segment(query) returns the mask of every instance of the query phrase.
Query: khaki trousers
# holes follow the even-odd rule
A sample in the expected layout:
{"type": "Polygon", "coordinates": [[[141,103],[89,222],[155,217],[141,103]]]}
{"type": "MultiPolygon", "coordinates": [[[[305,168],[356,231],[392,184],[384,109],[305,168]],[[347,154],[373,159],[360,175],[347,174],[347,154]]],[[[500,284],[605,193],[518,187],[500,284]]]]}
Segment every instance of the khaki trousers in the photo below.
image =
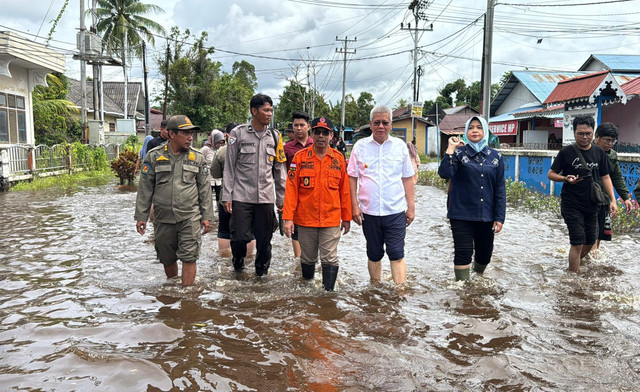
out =
{"type": "Polygon", "coordinates": [[[300,259],[302,264],[315,264],[319,256],[322,265],[333,265],[338,266],[337,248],[341,235],[341,226],[321,228],[298,226],[298,239],[301,249],[301,255],[300,259]]]}

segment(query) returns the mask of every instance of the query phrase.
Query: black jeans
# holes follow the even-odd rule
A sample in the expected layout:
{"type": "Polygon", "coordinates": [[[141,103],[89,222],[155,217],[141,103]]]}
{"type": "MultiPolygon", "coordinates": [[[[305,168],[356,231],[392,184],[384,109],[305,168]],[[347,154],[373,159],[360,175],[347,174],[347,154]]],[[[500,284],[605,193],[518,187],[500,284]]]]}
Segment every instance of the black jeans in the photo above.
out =
{"type": "Polygon", "coordinates": [[[470,265],[475,246],[475,259],[476,263],[484,265],[489,263],[492,255],[494,238],[493,226],[493,222],[457,220],[452,219],[450,221],[454,242],[454,251],[455,249],[454,262],[455,265],[470,265]]]}
{"type": "Polygon", "coordinates": [[[235,270],[239,270],[243,268],[246,255],[246,246],[255,236],[256,242],[256,249],[255,266],[256,274],[260,276],[267,274],[271,259],[271,241],[273,232],[275,217],[274,206],[272,203],[266,204],[255,204],[232,201],[232,212],[230,222],[232,259],[235,270]]]}

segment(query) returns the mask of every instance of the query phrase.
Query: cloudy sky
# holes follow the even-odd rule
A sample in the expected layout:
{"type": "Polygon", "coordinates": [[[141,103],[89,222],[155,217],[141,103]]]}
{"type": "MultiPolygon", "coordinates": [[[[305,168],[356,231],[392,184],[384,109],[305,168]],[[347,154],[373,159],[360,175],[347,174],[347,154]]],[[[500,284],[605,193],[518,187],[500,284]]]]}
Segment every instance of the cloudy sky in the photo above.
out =
{"type": "MultiPolygon", "coordinates": [[[[150,16],[168,29],[175,25],[199,35],[202,30],[208,33],[210,45],[216,48],[215,57],[229,73],[234,61],[245,60],[255,65],[259,82],[258,90],[277,99],[288,79],[294,78],[296,68],[298,80],[313,85],[332,103],[341,100],[342,86],[343,54],[338,52],[347,37],[349,52],[347,66],[346,91],[356,97],[363,91],[372,93],[377,103],[393,106],[401,99],[412,101],[413,36],[406,28],[408,23],[415,27],[414,16],[408,8],[411,1],[387,0],[287,0],[265,1],[243,0],[151,0],[166,12],[150,16]]],[[[639,54],[640,48],[640,0],[504,0],[495,6],[492,79],[495,84],[507,70],[551,70],[574,71],[592,54],[639,54]]],[[[483,35],[483,17],[487,3],[480,0],[422,0],[427,4],[418,26],[423,29],[433,24],[433,31],[419,32],[418,64],[425,70],[419,84],[421,100],[435,99],[439,87],[462,77],[468,84],[480,79],[483,35]]],[[[65,0],[0,0],[0,30],[10,30],[43,44],[65,0]]],[[[79,22],[80,1],[71,0],[57,27],[50,45],[66,55],[68,77],[80,78],[79,64],[72,59],[79,22]]],[[[156,85],[160,78],[155,58],[164,53],[166,41],[159,37],[148,55],[151,85],[156,85]]],[[[121,68],[112,67],[104,71],[106,80],[123,80],[121,68]]],[[[141,80],[141,60],[135,60],[129,70],[131,80],[141,80]]],[[[91,0],[86,0],[85,7],[90,8],[91,0]]]]}

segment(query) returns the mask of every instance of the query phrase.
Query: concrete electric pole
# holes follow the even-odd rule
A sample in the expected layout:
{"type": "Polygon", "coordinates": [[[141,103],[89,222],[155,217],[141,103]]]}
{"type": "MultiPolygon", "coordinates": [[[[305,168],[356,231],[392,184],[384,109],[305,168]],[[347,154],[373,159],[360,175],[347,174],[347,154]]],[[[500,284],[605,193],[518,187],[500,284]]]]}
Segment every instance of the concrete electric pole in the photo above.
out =
{"type": "MultiPolygon", "coordinates": [[[[433,31],[433,25],[431,25],[427,28],[419,28],[419,20],[428,20],[425,11],[430,2],[425,0],[413,0],[408,8],[412,11],[415,21],[415,27],[412,29],[410,22],[405,29],[404,24],[401,24],[401,30],[408,30],[413,33],[414,46],[413,57],[414,62],[413,75],[413,87],[412,106],[418,102],[419,102],[419,87],[418,85],[419,75],[418,60],[418,46],[419,40],[418,33],[422,31],[433,31]]],[[[412,112],[412,140],[416,139],[416,134],[415,117],[412,112]]]]}
{"type": "Polygon", "coordinates": [[[347,54],[355,54],[357,50],[349,51],[347,49],[348,42],[356,42],[357,38],[350,40],[346,37],[343,39],[339,39],[336,35],[336,41],[344,42],[344,48],[335,49],[337,53],[344,53],[343,72],[342,95],[341,123],[340,132],[340,136],[344,141],[345,117],[345,111],[346,105],[345,101],[346,79],[346,74],[347,54]]]}

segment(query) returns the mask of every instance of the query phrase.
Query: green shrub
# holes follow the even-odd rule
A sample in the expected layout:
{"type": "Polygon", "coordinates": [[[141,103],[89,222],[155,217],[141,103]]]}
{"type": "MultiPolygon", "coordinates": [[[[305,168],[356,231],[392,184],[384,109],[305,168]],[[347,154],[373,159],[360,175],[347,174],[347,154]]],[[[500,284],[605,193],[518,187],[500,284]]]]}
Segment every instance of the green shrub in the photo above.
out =
{"type": "Polygon", "coordinates": [[[119,179],[121,185],[127,184],[132,185],[135,177],[135,170],[137,158],[137,154],[132,149],[127,149],[124,151],[120,152],[119,157],[111,162],[111,167],[119,179]]]}

